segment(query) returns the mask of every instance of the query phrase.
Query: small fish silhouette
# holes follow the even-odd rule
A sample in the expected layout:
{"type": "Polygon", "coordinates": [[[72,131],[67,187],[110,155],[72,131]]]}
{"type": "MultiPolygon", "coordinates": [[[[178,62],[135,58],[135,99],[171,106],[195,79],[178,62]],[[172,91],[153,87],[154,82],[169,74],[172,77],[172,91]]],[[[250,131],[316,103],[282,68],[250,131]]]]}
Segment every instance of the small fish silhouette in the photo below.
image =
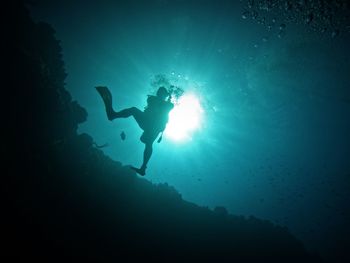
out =
{"type": "Polygon", "coordinates": [[[126,135],[124,131],[122,131],[120,135],[121,139],[124,141],[126,139],[126,135]]]}

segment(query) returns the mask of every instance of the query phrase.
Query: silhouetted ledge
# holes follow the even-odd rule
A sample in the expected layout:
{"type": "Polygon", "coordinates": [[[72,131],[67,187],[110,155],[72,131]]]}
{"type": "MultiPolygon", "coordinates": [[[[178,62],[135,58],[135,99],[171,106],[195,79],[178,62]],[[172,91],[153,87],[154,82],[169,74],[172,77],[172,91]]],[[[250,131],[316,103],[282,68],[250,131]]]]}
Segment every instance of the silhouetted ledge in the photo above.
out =
{"type": "Polygon", "coordinates": [[[102,151],[94,147],[93,138],[86,134],[77,135],[77,125],[87,119],[87,111],[73,101],[64,87],[65,72],[59,43],[54,36],[54,30],[46,23],[34,23],[23,6],[19,5],[14,8],[15,19],[10,21],[15,50],[11,57],[9,81],[11,85],[5,94],[7,102],[2,105],[5,114],[3,121],[6,125],[3,152],[6,178],[3,184],[5,199],[3,233],[5,255],[14,260],[72,261],[114,261],[151,260],[187,262],[247,262],[251,261],[270,262],[320,262],[319,258],[306,252],[301,243],[285,229],[253,217],[247,218],[229,215],[225,208],[219,207],[212,211],[183,200],[180,194],[172,187],[166,184],[155,185],[136,175],[128,168],[104,155],[102,151]]]}

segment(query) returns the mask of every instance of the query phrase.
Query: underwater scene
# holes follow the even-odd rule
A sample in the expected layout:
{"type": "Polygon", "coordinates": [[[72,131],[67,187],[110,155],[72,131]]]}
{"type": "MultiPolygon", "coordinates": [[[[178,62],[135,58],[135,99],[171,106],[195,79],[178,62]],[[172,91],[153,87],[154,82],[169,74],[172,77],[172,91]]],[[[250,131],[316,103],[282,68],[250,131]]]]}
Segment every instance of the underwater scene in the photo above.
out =
{"type": "Polygon", "coordinates": [[[7,14],[5,30],[6,48],[4,53],[6,69],[3,102],[3,139],[2,155],[5,166],[5,181],[2,191],[5,195],[4,226],[4,255],[13,261],[30,260],[48,262],[132,262],[140,260],[159,262],[350,262],[350,232],[350,4],[344,0],[138,0],[60,1],[30,0],[10,2],[2,11],[7,14]]]}

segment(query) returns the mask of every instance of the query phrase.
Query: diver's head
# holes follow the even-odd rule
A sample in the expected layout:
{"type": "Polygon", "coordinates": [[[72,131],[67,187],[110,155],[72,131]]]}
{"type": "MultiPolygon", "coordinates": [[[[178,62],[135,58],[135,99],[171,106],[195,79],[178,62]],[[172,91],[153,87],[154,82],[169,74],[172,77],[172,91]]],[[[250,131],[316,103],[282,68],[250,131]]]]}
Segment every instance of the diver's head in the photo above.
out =
{"type": "Polygon", "coordinates": [[[162,87],[160,87],[157,91],[157,97],[158,97],[163,100],[165,100],[169,95],[169,94],[166,88],[162,87]]]}

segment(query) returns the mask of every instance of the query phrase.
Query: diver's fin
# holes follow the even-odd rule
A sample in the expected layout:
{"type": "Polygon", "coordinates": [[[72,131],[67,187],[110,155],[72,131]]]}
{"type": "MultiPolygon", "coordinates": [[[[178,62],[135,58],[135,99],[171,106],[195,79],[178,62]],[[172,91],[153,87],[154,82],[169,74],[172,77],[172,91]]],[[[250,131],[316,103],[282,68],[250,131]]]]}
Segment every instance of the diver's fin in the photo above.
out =
{"type": "Polygon", "coordinates": [[[114,111],[112,107],[112,95],[110,91],[107,87],[103,86],[97,86],[96,89],[100,95],[103,100],[106,109],[106,113],[109,120],[113,120],[113,118],[112,116],[114,111]]]}
{"type": "Polygon", "coordinates": [[[134,171],[142,176],[146,175],[145,174],[145,170],[143,169],[141,169],[131,166],[130,165],[130,169],[134,170],[134,171]]]}

